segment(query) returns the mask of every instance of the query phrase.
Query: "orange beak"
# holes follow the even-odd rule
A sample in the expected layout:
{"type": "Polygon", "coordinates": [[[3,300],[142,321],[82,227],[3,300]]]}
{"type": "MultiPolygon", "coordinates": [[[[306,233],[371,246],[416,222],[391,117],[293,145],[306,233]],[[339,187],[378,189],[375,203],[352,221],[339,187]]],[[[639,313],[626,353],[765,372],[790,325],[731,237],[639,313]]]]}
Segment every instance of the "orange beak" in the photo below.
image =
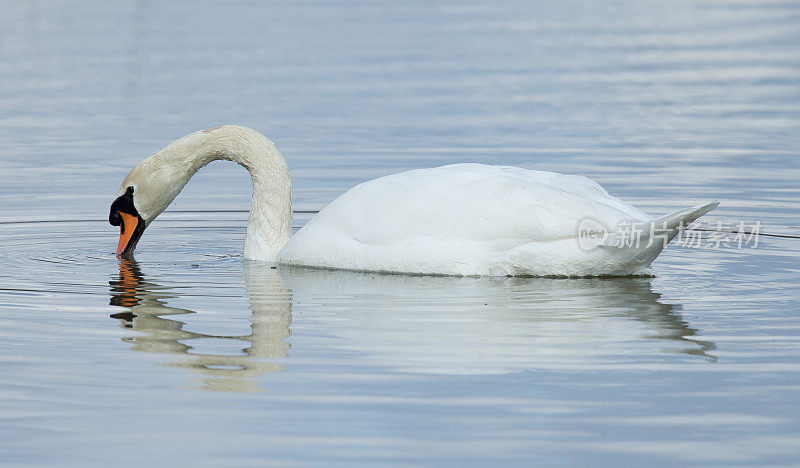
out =
{"type": "Polygon", "coordinates": [[[138,217],[122,212],[118,212],[122,219],[120,226],[120,234],[118,246],[116,251],[116,255],[119,259],[123,253],[127,251],[132,251],[135,246],[135,240],[133,243],[131,241],[139,222],[138,217]],[[132,243],[133,245],[128,245],[132,243]]]}

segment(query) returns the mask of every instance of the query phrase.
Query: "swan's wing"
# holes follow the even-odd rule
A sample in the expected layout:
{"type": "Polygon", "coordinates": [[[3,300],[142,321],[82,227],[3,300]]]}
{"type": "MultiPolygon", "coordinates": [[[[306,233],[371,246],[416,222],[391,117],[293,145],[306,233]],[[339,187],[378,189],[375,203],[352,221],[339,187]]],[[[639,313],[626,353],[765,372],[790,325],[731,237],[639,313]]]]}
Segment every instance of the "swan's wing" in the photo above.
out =
{"type": "Polygon", "coordinates": [[[298,240],[314,233],[317,242],[324,242],[326,236],[344,236],[369,245],[388,245],[421,237],[481,242],[506,240],[513,243],[547,240],[575,236],[581,220],[590,217],[612,229],[622,220],[650,220],[646,214],[610,195],[599,185],[587,178],[511,167],[502,167],[473,164],[461,164],[429,169],[415,170],[376,179],[356,186],[327,206],[296,235],[298,240]]]}

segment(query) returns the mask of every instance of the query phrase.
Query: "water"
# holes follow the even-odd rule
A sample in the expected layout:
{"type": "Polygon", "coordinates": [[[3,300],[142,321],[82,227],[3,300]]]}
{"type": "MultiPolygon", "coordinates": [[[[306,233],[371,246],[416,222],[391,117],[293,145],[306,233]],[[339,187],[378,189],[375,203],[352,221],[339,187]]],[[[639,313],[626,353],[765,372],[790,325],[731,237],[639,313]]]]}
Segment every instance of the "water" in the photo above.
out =
{"type": "Polygon", "coordinates": [[[0,458],[6,464],[352,465],[413,464],[791,465],[800,460],[800,318],[798,314],[800,175],[800,8],[792,2],[524,2],[394,3],[282,2],[258,3],[130,2],[57,4],[3,1],[0,30],[0,458]],[[468,161],[503,164],[587,175],[649,213],[660,214],[704,200],[719,199],[723,205],[704,219],[711,230],[761,222],[763,233],[756,248],[669,247],[655,263],[655,278],[592,279],[438,278],[323,271],[252,264],[240,259],[251,186],[245,172],[235,165],[213,164],[200,173],[140,241],[135,263],[114,259],[117,233],[105,220],[121,179],[143,157],[183,134],[223,123],[239,123],[259,129],[278,144],[292,169],[297,227],[337,195],[358,182],[405,169],[468,161]]]}

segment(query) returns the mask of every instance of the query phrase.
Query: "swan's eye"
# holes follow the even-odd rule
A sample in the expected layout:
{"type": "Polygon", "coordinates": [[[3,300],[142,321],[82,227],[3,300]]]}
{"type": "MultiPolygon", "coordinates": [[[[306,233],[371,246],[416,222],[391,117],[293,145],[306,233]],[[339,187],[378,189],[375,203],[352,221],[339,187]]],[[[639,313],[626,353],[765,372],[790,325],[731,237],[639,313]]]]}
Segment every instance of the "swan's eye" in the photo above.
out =
{"type": "Polygon", "coordinates": [[[112,204],[110,209],[109,220],[110,224],[117,226],[122,223],[122,214],[127,214],[136,217],[140,216],[139,215],[133,203],[133,195],[134,189],[132,186],[127,188],[125,193],[116,199],[112,204]]]}
{"type": "Polygon", "coordinates": [[[109,217],[109,221],[111,225],[118,226],[122,223],[122,219],[120,214],[116,211],[112,210],[109,217]]]}

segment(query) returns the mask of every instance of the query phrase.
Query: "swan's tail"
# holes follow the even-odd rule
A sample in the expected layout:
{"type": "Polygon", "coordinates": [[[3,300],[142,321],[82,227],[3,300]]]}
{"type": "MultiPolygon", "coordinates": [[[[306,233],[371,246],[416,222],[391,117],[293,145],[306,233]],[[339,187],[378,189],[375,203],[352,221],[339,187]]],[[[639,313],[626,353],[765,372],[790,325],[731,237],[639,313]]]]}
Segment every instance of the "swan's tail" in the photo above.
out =
{"type": "Polygon", "coordinates": [[[648,265],[656,258],[666,245],[690,224],[701,216],[713,210],[719,205],[718,200],[689,208],[682,209],[671,213],[650,222],[635,223],[632,230],[620,230],[609,235],[603,243],[605,247],[629,248],[624,251],[631,252],[629,261],[642,266],[648,265]]]}
{"type": "Polygon", "coordinates": [[[713,210],[719,205],[718,201],[712,202],[676,211],[659,218],[652,222],[654,229],[648,229],[648,236],[652,231],[666,239],[663,243],[664,245],[670,241],[689,225],[701,216],[713,210]]]}

